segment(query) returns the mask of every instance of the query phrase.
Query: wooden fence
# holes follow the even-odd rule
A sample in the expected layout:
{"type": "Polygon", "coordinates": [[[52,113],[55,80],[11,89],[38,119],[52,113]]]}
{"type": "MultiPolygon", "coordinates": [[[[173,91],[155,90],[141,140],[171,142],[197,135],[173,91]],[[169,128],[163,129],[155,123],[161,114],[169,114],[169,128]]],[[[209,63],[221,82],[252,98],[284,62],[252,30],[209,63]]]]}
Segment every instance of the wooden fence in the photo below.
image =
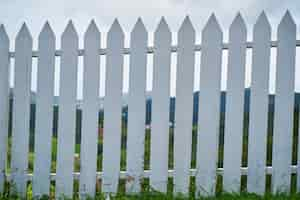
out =
{"type": "Polygon", "coordinates": [[[142,178],[149,177],[151,188],[163,192],[167,190],[168,176],[173,178],[174,192],[188,193],[191,175],[195,177],[197,193],[206,196],[214,195],[218,173],[223,176],[223,190],[229,192],[240,192],[241,175],[247,175],[247,191],[261,194],[265,193],[266,175],[272,175],[272,192],[289,192],[291,185],[291,174],[297,174],[300,179],[299,167],[291,164],[293,132],[295,66],[296,48],[300,43],[296,38],[296,26],[288,11],[278,26],[277,41],[271,41],[271,28],[266,15],[262,13],[254,26],[252,42],[248,42],[246,26],[240,14],[234,19],[229,32],[229,43],[223,43],[223,33],[214,15],[210,17],[202,32],[202,45],[195,44],[195,30],[187,16],[178,32],[178,46],[171,46],[171,32],[165,20],[162,18],[154,34],[154,47],[148,47],[148,32],[139,18],[131,33],[130,48],[124,48],[124,33],[116,19],[107,34],[107,49],[100,47],[100,33],[93,20],[84,35],[84,49],[78,50],[78,36],[72,22],[68,24],[61,38],[61,49],[56,51],[55,36],[47,22],[39,35],[38,51],[32,51],[32,38],[27,27],[23,25],[15,40],[15,52],[9,52],[9,39],[2,24],[0,31],[0,191],[6,179],[14,183],[18,192],[25,196],[27,180],[32,181],[34,195],[49,194],[50,181],[55,180],[56,196],[64,195],[73,196],[73,179],[79,179],[81,197],[95,194],[96,179],[101,179],[102,193],[116,193],[120,179],[126,179],[126,192],[140,192],[142,178]],[[271,47],[277,48],[276,73],[276,92],[274,117],[272,166],[266,166],[270,53],[271,47]],[[146,76],[147,54],[154,54],[153,73],[150,169],[144,171],[146,76]],[[130,54],[127,145],[126,171],[120,171],[121,144],[122,80],[124,54],[130,54]],[[245,62],[247,48],[252,48],[252,72],[249,120],[248,153],[248,167],[241,167],[244,112],[245,62]],[[74,172],[74,153],[78,56],[83,56],[84,61],[81,141],[80,150],[80,173],[74,172]],[[177,52],[176,103],[174,134],[174,169],[168,169],[170,74],[171,52],[177,52]],[[199,111],[198,119],[196,168],[190,169],[191,160],[193,96],[195,51],[201,51],[199,111]],[[228,60],[223,168],[217,168],[220,118],[220,93],[222,54],[224,49],[228,50],[228,60]],[[33,57],[38,57],[38,67],[35,122],[34,169],[32,174],[28,174],[28,166],[31,75],[33,57]],[[97,161],[100,55],[106,55],[106,71],[104,107],[103,167],[102,172],[97,171],[97,161]],[[60,86],[57,149],[56,173],[50,173],[53,117],[54,75],[55,57],[60,57],[60,86]],[[11,58],[15,60],[11,144],[11,162],[10,172],[7,171],[8,130],[9,102],[9,71],[11,58]]]}

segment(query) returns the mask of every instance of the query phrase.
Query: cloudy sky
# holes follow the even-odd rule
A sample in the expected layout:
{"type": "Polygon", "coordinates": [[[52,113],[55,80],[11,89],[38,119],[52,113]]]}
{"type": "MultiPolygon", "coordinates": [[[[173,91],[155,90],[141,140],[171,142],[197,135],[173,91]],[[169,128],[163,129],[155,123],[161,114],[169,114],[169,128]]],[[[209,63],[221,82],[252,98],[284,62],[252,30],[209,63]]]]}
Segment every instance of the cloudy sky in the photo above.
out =
{"type": "MultiPolygon", "coordinates": [[[[260,13],[265,10],[273,29],[272,35],[272,39],[276,39],[276,28],[286,10],[289,9],[298,27],[297,39],[300,39],[300,0],[189,0],[82,0],[50,0],[46,1],[30,0],[0,0],[0,23],[4,24],[12,41],[11,50],[14,51],[14,44],[13,40],[21,26],[25,21],[31,32],[34,39],[34,50],[37,46],[37,37],[45,21],[48,20],[57,36],[57,48],[60,48],[60,42],[59,38],[69,20],[72,19],[80,37],[80,47],[82,47],[82,37],[91,19],[95,19],[98,26],[103,36],[102,46],[105,47],[105,41],[106,33],[115,18],[117,17],[125,32],[125,47],[129,45],[129,34],[138,17],[142,17],[146,27],[149,32],[149,45],[152,45],[153,39],[153,32],[161,17],[164,15],[173,33],[173,43],[176,44],[176,32],[185,16],[189,15],[197,32],[196,42],[201,43],[200,34],[202,29],[210,15],[214,12],[218,19],[220,24],[224,31],[224,40],[226,41],[228,37],[228,27],[239,10],[246,21],[248,32],[248,39],[251,40],[252,36],[252,27],[260,13]]],[[[251,51],[247,51],[246,80],[246,88],[251,84],[251,51]]],[[[275,63],[274,54],[276,54],[276,50],[272,50],[271,69],[270,91],[274,92],[275,63]]],[[[175,95],[176,56],[172,58],[171,90],[172,95],[175,95]]],[[[129,57],[125,57],[124,74],[124,92],[128,90],[129,57]]],[[[226,73],[227,53],[223,55],[222,85],[222,89],[226,89],[226,73]]],[[[199,58],[196,58],[195,73],[195,90],[199,88],[199,77],[200,65],[199,58]]],[[[147,82],[147,89],[151,91],[152,83],[151,85],[152,60],[151,55],[149,58],[147,82]]],[[[104,95],[104,81],[105,67],[101,66],[100,95],[104,95]]],[[[81,97],[82,76],[82,67],[80,63],[79,69],[78,82],[79,83],[78,96],[81,97]]],[[[32,88],[36,89],[36,59],[33,62],[33,75],[32,88]]],[[[300,74],[300,51],[297,50],[296,74],[300,74]]],[[[55,93],[58,94],[58,78],[59,70],[56,70],[56,74],[55,93]]],[[[296,77],[296,90],[300,92],[300,77],[296,77]]]]}

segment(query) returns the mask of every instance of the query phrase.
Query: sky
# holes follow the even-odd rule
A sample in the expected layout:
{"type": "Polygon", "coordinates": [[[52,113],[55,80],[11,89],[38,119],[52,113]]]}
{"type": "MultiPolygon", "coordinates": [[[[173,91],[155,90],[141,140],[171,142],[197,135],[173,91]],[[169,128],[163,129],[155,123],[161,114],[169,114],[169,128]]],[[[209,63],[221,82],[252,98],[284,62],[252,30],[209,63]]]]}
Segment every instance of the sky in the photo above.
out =
{"type": "MultiPolygon", "coordinates": [[[[211,14],[215,14],[223,30],[224,36],[224,42],[228,41],[228,29],[237,12],[241,13],[246,23],[248,31],[248,40],[252,40],[252,29],[255,22],[260,13],[264,10],[268,17],[272,27],[272,39],[276,41],[276,30],[279,23],[286,10],[290,11],[298,27],[297,32],[297,39],[300,39],[300,0],[211,0],[207,1],[199,0],[103,0],[38,0],[0,0],[0,23],[5,25],[6,29],[11,40],[11,51],[14,51],[14,38],[25,21],[33,37],[33,49],[37,50],[37,39],[40,31],[46,20],[50,22],[50,24],[56,35],[57,41],[57,49],[60,49],[60,36],[69,20],[73,21],[80,38],[79,45],[81,49],[83,46],[83,35],[90,21],[94,18],[102,34],[102,47],[105,48],[106,44],[106,34],[114,19],[118,19],[125,33],[125,47],[129,47],[130,36],[130,32],[136,22],[137,18],[141,17],[149,33],[149,46],[153,46],[153,33],[161,17],[165,17],[173,34],[173,44],[177,43],[176,33],[180,26],[185,16],[188,14],[192,22],[197,33],[196,40],[197,45],[201,43],[201,31],[211,14]]],[[[270,80],[270,92],[274,94],[275,88],[275,64],[276,50],[272,48],[271,53],[270,80]]],[[[176,55],[172,55],[171,66],[171,96],[176,95],[176,55]]],[[[194,90],[199,90],[200,64],[200,53],[197,51],[195,62],[194,90]]],[[[251,86],[251,50],[247,50],[246,73],[245,87],[251,86]]],[[[123,91],[128,93],[129,60],[129,56],[124,56],[124,72],[123,91]]],[[[101,59],[100,76],[100,96],[104,96],[105,78],[105,59],[101,59]]],[[[226,50],[223,54],[222,74],[221,89],[226,90],[227,55],[226,50]]],[[[147,69],[147,90],[150,91],[152,87],[152,63],[153,56],[149,55],[147,69]]],[[[82,58],[79,59],[78,84],[78,97],[82,98],[82,58]]],[[[57,59],[55,71],[55,95],[59,95],[59,59],[57,59]]],[[[37,59],[33,59],[32,80],[32,89],[36,91],[36,85],[37,59]]],[[[297,48],[296,69],[296,74],[300,74],[300,49],[297,48]]],[[[295,87],[295,91],[300,91],[300,76],[296,76],[295,87]]],[[[11,85],[13,85],[14,67],[12,61],[11,78],[11,85]]]]}

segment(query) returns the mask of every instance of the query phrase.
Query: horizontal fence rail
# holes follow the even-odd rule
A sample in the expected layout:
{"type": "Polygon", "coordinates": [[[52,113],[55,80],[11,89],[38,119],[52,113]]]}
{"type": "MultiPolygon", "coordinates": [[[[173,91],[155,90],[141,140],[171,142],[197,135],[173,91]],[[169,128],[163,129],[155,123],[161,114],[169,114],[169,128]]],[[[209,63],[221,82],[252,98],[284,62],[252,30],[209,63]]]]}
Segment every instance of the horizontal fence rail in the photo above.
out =
{"type": "Polygon", "coordinates": [[[288,10],[277,28],[277,41],[271,41],[271,27],[264,12],[259,17],[253,28],[253,41],[247,41],[247,27],[241,15],[237,15],[229,29],[229,43],[223,43],[223,32],[215,15],[211,16],[202,31],[202,44],[195,44],[196,32],[189,17],[185,18],[178,32],[178,45],[172,45],[172,32],[163,17],[154,33],[154,46],[148,46],[148,32],[140,17],[135,25],[130,35],[130,48],[124,48],[124,32],[118,20],[114,21],[107,35],[107,48],[102,48],[100,43],[102,35],[93,20],[84,35],[84,49],[78,49],[79,36],[71,20],[61,36],[61,49],[56,49],[56,37],[49,24],[45,24],[38,38],[38,50],[32,50],[33,39],[25,23],[15,39],[15,52],[9,51],[9,39],[2,24],[0,28],[0,192],[2,192],[6,181],[11,182],[21,196],[25,197],[28,181],[32,182],[34,196],[50,195],[50,188],[55,180],[55,198],[64,195],[71,198],[75,190],[73,182],[79,181],[78,197],[84,199],[88,196],[94,196],[97,190],[109,194],[117,194],[120,178],[125,180],[124,186],[127,193],[137,193],[141,191],[144,177],[149,179],[150,188],[164,193],[168,190],[169,178],[173,179],[173,192],[188,195],[191,184],[190,177],[194,177],[196,194],[213,197],[220,182],[217,176],[222,176],[223,191],[236,193],[240,192],[242,184],[242,176],[248,176],[245,190],[261,195],[265,193],[265,188],[270,188],[273,193],[282,192],[289,193],[294,186],[300,192],[300,140],[298,136],[300,95],[295,93],[296,48],[300,46],[300,40],[296,39],[296,25],[288,10]],[[274,95],[269,95],[271,48],[276,48],[276,90],[274,95]],[[123,87],[124,55],[130,55],[129,74],[129,91],[124,101],[123,87]],[[252,48],[251,87],[245,89],[246,67],[246,50],[252,48]],[[146,90],[146,82],[149,62],[147,54],[153,54],[153,88],[150,94],[146,90]],[[199,91],[193,92],[196,52],[201,52],[199,91]],[[176,52],[176,97],[170,97],[170,83],[173,57],[176,52]],[[83,98],[78,100],[77,95],[79,68],[79,56],[83,56],[83,98]],[[221,78],[224,50],[228,51],[226,91],[221,91],[221,78]],[[55,57],[60,57],[59,87],[60,95],[54,96],[55,57]],[[37,92],[31,92],[32,58],[37,58],[37,92]],[[14,72],[14,88],[9,88],[9,79],[12,66],[11,58],[15,59],[14,72]],[[105,56],[105,80],[100,80],[103,76],[99,54],[105,56]],[[99,97],[99,90],[101,82],[105,81],[105,97],[99,97]],[[295,186],[291,184],[294,177],[299,182],[295,186]],[[271,184],[267,181],[267,177],[271,177],[271,184]]]}
{"type": "MultiPolygon", "coordinates": [[[[148,48],[147,46],[146,52],[149,54],[153,54],[155,50],[155,47],[151,46],[149,46],[148,48]]],[[[98,49],[98,54],[101,55],[106,55],[107,53],[107,49],[105,48],[102,48],[98,49]]],[[[202,45],[201,44],[198,44],[194,45],[194,51],[197,52],[201,51],[202,47],[202,45]]],[[[172,45],[170,50],[171,50],[172,53],[174,53],[178,52],[178,46],[176,45],[172,45]]],[[[270,47],[275,48],[278,46],[278,41],[270,41],[270,47]]],[[[85,50],[83,49],[78,49],[77,51],[77,55],[80,56],[84,56],[85,52],[85,50]]],[[[131,49],[129,48],[123,48],[123,49],[122,53],[126,55],[131,53],[131,49]]],[[[253,48],[253,42],[249,41],[247,41],[246,44],[246,48],[251,49],[253,48]]],[[[222,43],[222,49],[224,50],[228,50],[229,47],[229,43],[222,43]]],[[[56,50],[55,52],[55,56],[60,57],[62,54],[62,50],[56,50]]],[[[39,57],[39,52],[37,51],[32,51],[32,57],[39,57]]],[[[9,56],[10,58],[14,58],[15,56],[15,52],[9,52],[9,56]]],[[[300,40],[296,40],[296,46],[299,47],[300,47],[300,40]]]]}
{"type": "MultiPolygon", "coordinates": [[[[124,171],[120,171],[119,176],[120,179],[127,179],[129,174],[128,172],[124,171]]],[[[293,174],[297,174],[298,166],[296,165],[291,165],[290,168],[290,173],[293,174]]],[[[151,170],[144,170],[143,174],[142,175],[143,178],[150,178],[151,176],[151,170]]],[[[240,174],[243,175],[247,175],[248,173],[248,168],[246,167],[241,167],[240,170],[240,174]]],[[[194,177],[195,177],[197,173],[197,169],[190,169],[189,172],[189,176],[194,177]]],[[[269,166],[265,168],[265,171],[267,175],[271,175],[273,171],[271,166],[269,166]]],[[[73,177],[75,180],[79,180],[80,178],[80,172],[73,172],[73,177]]],[[[224,171],[224,169],[222,168],[217,168],[216,172],[218,176],[219,175],[223,175],[224,171]]],[[[103,178],[103,172],[97,172],[96,174],[96,178],[100,180],[103,178]]],[[[174,177],[174,170],[170,170],[169,168],[167,175],[168,173],[168,177],[170,178],[174,177]]],[[[56,174],[54,173],[50,173],[50,179],[53,181],[57,180],[56,179],[56,174]]],[[[34,175],[30,173],[28,174],[27,175],[27,179],[28,181],[32,181],[34,175]]],[[[11,181],[11,176],[10,174],[6,174],[7,181],[11,181]]]]}

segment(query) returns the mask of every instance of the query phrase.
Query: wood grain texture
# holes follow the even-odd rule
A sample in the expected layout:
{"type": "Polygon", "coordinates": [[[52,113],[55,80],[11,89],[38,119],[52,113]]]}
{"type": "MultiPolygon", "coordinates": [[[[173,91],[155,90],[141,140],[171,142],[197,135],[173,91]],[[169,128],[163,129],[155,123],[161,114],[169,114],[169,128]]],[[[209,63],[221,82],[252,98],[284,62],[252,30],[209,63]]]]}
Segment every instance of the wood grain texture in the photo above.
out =
{"type": "Polygon", "coordinates": [[[52,131],[53,129],[53,107],[54,85],[55,52],[55,36],[49,24],[47,22],[43,28],[39,36],[39,49],[40,55],[38,59],[38,74],[36,102],[36,116],[35,139],[35,156],[34,169],[33,188],[33,192],[34,196],[49,195],[50,189],[50,182],[51,154],[52,131]]]}
{"type": "Polygon", "coordinates": [[[272,179],[272,193],[283,192],[289,193],[291,180],[290,168],[292,157],[293,122],[294,110],[294,95],[295,73],[296,40],[296,26],[289,12],[287,12],[278,26],[277,36],[279,41],[277,51],[276,76],[276,90],[274,120],[273,145],[272,164],[273,168],[272,179]]]}
{"type": "Polygon", "coordinates": [[[241,177],[240,169],[241,165],[242,151],[243,129],[244,109],[245,74],[246,46],[247,32],[245,23],[241,15],[238,14],[231,25],[229,32],[229,52],[228,57],[227,80],[226,103],[224,142],[224,164],[223,187],[224,191],[231,193],[239,193],[240,189],[241,177]]]}
{"type": "Polygon", "coordinates": [[[1,97],[0,104],[0,193],[3,192],[5,179],[6,166],[7,158],[6,160],[7,155],[7,151],[8,129],[9,107],[9,66],[10,62],[9,57],[9,46],[10,42],[7,34],[5,29],[3,25],[1,25],[0,28],[0,84],[0,99],[1,97]]]}
{"type": "Polygon", "coordinates": [[[159,23],[154,34],[154,46],[155,50],[153,60],[153,79],[152,102],[152,112],[151,133],[151,137],[150,170],[151,168],[150,183],[151,187],[161,192],[167,192],[168,171],[168,167],[169,133],[169,114],[170,82],[171,49],[171,33],[169,28],[164,18],[162,18],[159,23]]]}
{"type": "Polygon", "coordinates": [[[82,116],[82,126],[80,162],[80,195],[82,199],[86,198],[87,196],[94,197],[96,190],[97,153],[98,135],[98,104],[99,90],[100,68],[100,57],[98,54],[98,50],[100,47],[100,33],[94,21],[92,21],[89,26],[85,33],[84,40],[84,46],[85,50],[84,61],[83,89],[82,116]]]}
{"type": "Polygon", "coordinates": [[[31,70],[32,66],[32,38],[26,24],[23,25],[16,38],[15,47],[16,52],[15,59],[15,79],[14,90],[13,113],[12,143],[12,151],[11,170],[12,180],[15,185],[16,189],[20,194],[23,198],[26,194],[26,176],[28,168],[29,135],[30,101],[31,70]]]}
{"type": "Polygon", "coordinates": [[[205,196],[211,196],[215,194],[216,174],[218,151],[219,124],[220,112],[220,98],[221,72],[222,50],[221,46],[223,37],[221,29],[214,15],[212,15],[206,25],[202,33],[202,44],[203,46],[201,56],[200,81],[199,107],[198,128],[197,158],[197,165],[196,186],[199,194],[205,196]]]}
{"type": "Polygon", "coordinates": [[[269,79],[270,57],[270,49],[269,42],[271,38],[271,28],[265,13],[262,13],[254,26],[253,37],[252,64],[252,76],[251,85],[250,106],[249,121],[248,166],[247,189],[248,192],[254,193],[262,195],[265,191],[265,187],[266,179],[265,180],[266,173],[265,169],[266,163],[267,131],[268,127],[268,114],[269,96],[268,98],[269,90],[269,79]]]}
{"type": "Polygon", "coordinates": [[[57,164],[56,171],[57,175],[56,182],[56,199],[63,195],[67,197],[71,198],[73,194],[73,175],[75,146],[76,108],[77,75],[78,62],[78,58],[76,52],[78,48],[78,36],[72,21],[70,21],[67,26],[61,38],[61,44],[63,52],[61,59],[60,78],[60,87],[59,106],[58,129],[57,159],[57,164]]]}
{"type": "Polygon", "coordinates": [[[144,25],[140,17],[131,32],[131,41],[130,45],[132,50],[130,57],[129,91],[128,104],[128,121],[127,144],[127,172],[129,173],[129,177],[126,186],[126,192],[140,192],[141,189],[140,186],[144,170],[144,155],[145,127],[146,105],[146,76],[147,58],[147,54],[146,50],[148,39],[148,34],[144,25]]]}
{"type": "Polygon", "coordinates": [[[175,127],[174,132],[174,192],[179,193],[188,194],[189,188],[189,171],[191,163],[192,130],[193,102],[194,69],[195,61],[195,56],[193,48],[195,41],[195,31],[188,16],[186,17],[179,30],[178,35],[178,53],[177,58],[176,93],[175,127]]]}
{"type": "Polygon", "coordinates": [[[124,34],[120,26],[119,22],[115,20],[108,33],[107,40],[107,47],[106,70],[106,84],[104,102],[104,125],[103,148],[103,168],[102,191],[105,193],[116,193],[118,188],[120,165],[121,137],[121,123],[122,101],[122,86],[123,82],[122,78],[123,74],[123,57],[122,50],[124,46],[124,34]]]}

